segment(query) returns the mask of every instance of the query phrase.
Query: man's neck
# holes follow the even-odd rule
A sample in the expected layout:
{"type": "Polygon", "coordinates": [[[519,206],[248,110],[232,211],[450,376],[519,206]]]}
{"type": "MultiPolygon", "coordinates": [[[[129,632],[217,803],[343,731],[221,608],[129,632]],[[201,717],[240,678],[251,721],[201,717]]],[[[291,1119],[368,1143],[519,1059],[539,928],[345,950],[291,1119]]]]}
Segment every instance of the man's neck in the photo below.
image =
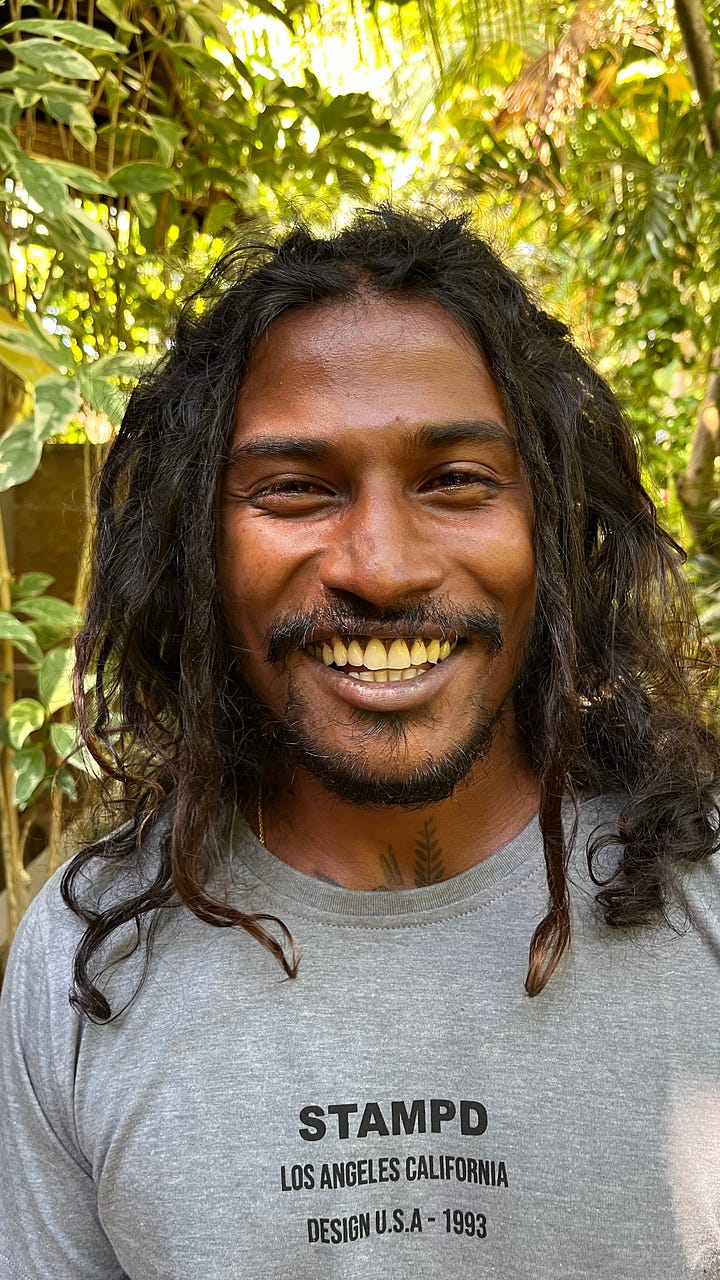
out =
{"type": "Polygon", "coordinates": [[[491,761],[479,763],[449,799],[424,808],[367,808],[347,803],[329,793],[314,779],[298,769],[292,778],[266,792],[263,807],[265,844],[278,858],[307,875],[351,889],[403,890],[439,882],[461,873],[503,847],[523,829],[538,810],[539,796],[537,780],[524,759],[513,753],[506,756],[493,751],[491,761]]]}

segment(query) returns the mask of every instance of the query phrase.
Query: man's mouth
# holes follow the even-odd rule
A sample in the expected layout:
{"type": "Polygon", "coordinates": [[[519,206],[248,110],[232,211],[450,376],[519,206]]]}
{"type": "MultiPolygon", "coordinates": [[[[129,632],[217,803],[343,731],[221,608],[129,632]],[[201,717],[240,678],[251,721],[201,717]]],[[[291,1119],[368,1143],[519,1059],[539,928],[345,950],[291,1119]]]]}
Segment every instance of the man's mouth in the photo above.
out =
{"type": "Polygon", "coordinates": [[[329,641],[304,645],[304,652],[312,658],[350,677],[366,682],[384,683],[412,679],[446,660],[455,650],[459,642],[458,638],[441,640],[429,637],[398,638],[356,637],[343,639],[334,635],[329,641]]]}

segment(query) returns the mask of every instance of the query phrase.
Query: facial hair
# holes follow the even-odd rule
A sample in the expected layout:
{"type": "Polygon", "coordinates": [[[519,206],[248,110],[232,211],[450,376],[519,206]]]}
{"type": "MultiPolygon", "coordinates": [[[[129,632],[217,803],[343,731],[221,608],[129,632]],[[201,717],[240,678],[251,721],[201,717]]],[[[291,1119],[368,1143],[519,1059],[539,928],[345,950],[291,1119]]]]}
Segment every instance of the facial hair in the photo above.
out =
{"type": "MultiPolygon", "coordinates": [[[[434,804],[449,797],[492,747],[494,731],[506,705],[489,710],[478,696],[470,705],[470,722],[461,741],[451,744],[444,753],[403,766],[402,756],[407,754],[409,733],[433,721],[428,712],[370,712],[357,709],[353,714],[354,740],[361,750],[326,749],[322,744],[322,726],[315,725],[312,708],[294,685],[291,669],[288,699],[281,718],[256,700],[252,691],[246,688],[245,699],[255,699],[254,714],[270,768],[282,758],[302,768],[339,799],[361,807],[415,809],[434,804]],[[386,746],[388,765],[384,768],[368,761],[361,747],[376,738],[386,746]]],[[[349,604],[335,604],[331,609],[309,610],[276,619],[267,634],[267,662],[281,668],[305,643],[314,630],[321,627],[346,637],[367,635],[368,627],[418,635],[439,628],[442,633],[483,641],[491,659],[503,649],[502,619],[495,610],[479,608],[464,610],[426,602],[403,608],[354,610],[349,604]]]]}

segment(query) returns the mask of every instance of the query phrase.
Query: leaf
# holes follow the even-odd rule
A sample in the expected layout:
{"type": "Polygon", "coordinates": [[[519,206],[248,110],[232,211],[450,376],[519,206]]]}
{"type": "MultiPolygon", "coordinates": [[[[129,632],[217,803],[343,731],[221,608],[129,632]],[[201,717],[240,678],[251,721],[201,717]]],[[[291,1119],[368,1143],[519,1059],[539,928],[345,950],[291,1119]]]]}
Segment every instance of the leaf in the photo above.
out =
{"type": "Polygon", "coordinates": [[[23,613],[34,622],[53,629],[63,634],[72,633],[77,627],[79,619],[75,609],[66,601],[56,597],[44,596],[40,597],[18,600],[14,606],[17,611],[23,613]]]}
{"type": "Polygon", "coordinates": [[[13,759],[14,774],[13,803],[22,809],[27,803],[38,786],[44,779],[46,772],[46,759],[43,749],[38,746],[31,746],[15,752],[13,759]]]}
{"type": "Polygon", "coordinates": [[[65,765],[57,770],[53,777],[53,784],[57,788],[73,802],[77,800],[78,796],[77,788],[74,776],[70,768],[65,765]]]}
{"type": "Polygon", "coordinates": [[[185,126],[166,118],[154,115],[147,115],[146,120],[157,143],[160,161],[164,165],[169,165],[187,132],[185,126]]]}
{"type": "Polygon", "coordinates": [[[96,413],[104,414],[114,426],[119,426],[125,411],[127,398],[108,378],[96,373],[93,367],[81,366],[78,371],[78,377],[81,393],[84,399],[96,413]]]}
{"type": "Polygon", "coordinates": [[[219,231],[227,228],[237,214],[237,206],[233,201],[225,200],[219,200],[210,207],[203,223],[203,231],[207,234],[213,236],[219,231]]]}
{"type": "Polygon", "coordinates": [[[52,370],[62,367],[67,357],[47,336],[37,329],[31,332],[27,322],[18,320],[7,311],[4,307],[0,307],[0,359],[25,380],[33,384],[52,370]]]}
{"type": "Polygon", "coordinates": [[[0,493],[28,481],[38,468],[42,453],[42,442],[35,436],[32,418],[15,424],[0,438],[0,493]]]}
{"type": "Polygon", "coordinates": [[[71,703],[73,699],[72,680],[72,673],[74,665],[74,652],[71,647],[61,646],[50,651],[45,658],[38,675],[38,690],[40,698],[49,715],[71,703]]]}
{"type": "Polygon", "coordinates": [[[415,881],[418,886],[427,886],[443,880],[442,852],[432,820],[425,820],[422,830],[415,843],[415,881]]]}
{"type": "Polygon", "coordinates": [[[104,16],[110,19],[119,30],[132,34],[141,34],[140,28],[129,21],[123,16],[120,6],[116,2],[116,0],[97,0],[97,8],[104,16]]]}
{"type": "Polygon", "coordinates": [[[3,28],[3,33],[17,30],[47,36],[58,36],[69,42],[90,48],[121,53],[127,53],[126,46],[113,39],[109,34],[100,28],[90,26],[81,22],[65,19],[22,19],[10,23],[3,28]]]}
{"type": "Polygon", "coordinates": [[[25,189],[28,195],[32,199],[46,212],[57,218],[62,216],[68,203],[68,196],[65,184],[49,162],[42,163],[24,155],[20,155],[15,158],[12,166],[16,177],[25,189]]]}
{"type": "Polygon", "coordinates": [[[45,573],[31,571],[22,574],[13,588],[13,596],[25,598],[39,595],[46,591],[49,586],[53,584],[54,578],[50,575],[45,573]]]}
{"type": "Polygon", "coordinates": [[[76,190],[89,194],[106,195],[113,195],[114,191],[108,178],[102,178],[91,169],[68,162],[57,160],[53,162],[55,170],[68,185],[76,190]]]}
{"type": "Polygon", "coordinates": [[[70,205],[65,212],[65,221],[71,223],[73,231],[82,239],[90,251],[107,253],[109,255],[114,255],[116,251],[116,245],[107,229],[101,224],[93,220],[82,210],[74,205],[70,205]]]}
{"type": "Polygon", "coordinates": [[[46,717],[45,710],[41,704],[32,698],[21,698],[12,704],[8,713],[8,738],[11,746],[18,749],[22,747],[26,739],[30,734],[43,726],[46,717]]]}
{"type": "Polygon", "coordinates": [[[120,195],[127,195],[150,194],[166,190],[174,186],[177,181],[177,175],[169,169],[157,164],[149,162],[135,162],[120,167],[111,174],[111,181],[116,192],[120,195]]]}
{"type": "Polygon", "coordinates": [[[13,43],[11,49],[16,59],[26,65],[41,69],[71,80],[88,80],[95,81],[100,78],[100,73],[88,59],[75,50],[66,48],[52,40],[37,38],[13,43]]]}
{"type": "Polygon", "coordinates": [[[60,761],[68,760],[72,767],[85,773],[92,777],[97,778],[102,775],[98,765],[79,742],[76,725],[56,722],[50,725],[50,739],[60,761]]]}
{"type": "Polygon", "coordinates": [[[4,639],[11,640],[17,649],[34,662],[41,662],[44,656],[38,645],[33,632],[31,628],[7,612],[0,612],[0,640],[4,639]]]}
{"type": "Polygon", "coordinates": [[[0,233],[0,285],[10,282],[13,278],[12,264],[7,242],[4,235],[0,233]]]}
{"type": "Polygon", "coordinates": [[[34,392],[34,429],[37,440],[43,441],[62,432],[72,417],[78,413],[80,407],[79,388],[76,379],[53,374],[42,379],[36,384],[34,392]]]}
{"type": "Polygon", "coordinates": [[[0,122],[3,126],[12,127],[17,123],[21,116],[22,110],[15,97],[4,93],[0,93],[0,122]]]}

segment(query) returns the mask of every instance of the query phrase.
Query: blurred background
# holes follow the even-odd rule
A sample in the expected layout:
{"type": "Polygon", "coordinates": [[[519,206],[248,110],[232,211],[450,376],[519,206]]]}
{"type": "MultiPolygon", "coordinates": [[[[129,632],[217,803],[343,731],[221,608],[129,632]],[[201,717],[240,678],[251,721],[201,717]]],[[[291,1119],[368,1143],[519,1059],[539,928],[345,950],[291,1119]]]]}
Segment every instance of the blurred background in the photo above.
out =
{"type": "Polygon", "coordinates": [[[635,0],[526,6],[489,0],[237,0],[53,0],[7,0],[0,4],[0,733],[0,956],[33,892],[71,850],[69,831],[92,823],[94,769],[77,746],[70,691],[72,639],[82,612],[92,525],[92,483],[135,378],[167,346],[178,306],[221,253],[249,226],[283,228],[299,214],[320,229],[340,223],[357,204],[392,198],[400,204],[472,210],[477,227],[534,288],[542,304],[571,325],[581,346],[619,393],[641,445],[647,484],[670,531],[685,544],[704,628],[711,639],[720,637],[720,487],[718,417],[720,376],[720,0],[635,0]]]}

